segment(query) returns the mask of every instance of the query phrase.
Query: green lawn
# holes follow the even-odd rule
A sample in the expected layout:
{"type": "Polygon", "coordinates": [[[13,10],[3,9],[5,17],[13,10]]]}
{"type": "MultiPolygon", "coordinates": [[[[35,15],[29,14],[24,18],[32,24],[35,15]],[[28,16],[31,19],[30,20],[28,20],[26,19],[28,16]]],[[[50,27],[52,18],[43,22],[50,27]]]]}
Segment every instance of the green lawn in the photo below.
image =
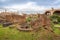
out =
{"type": "MultiPolygon", "coordinates": [[[[45,39],[46,40],[47,39],[52,40],[51,34],[49,34],[46,36],[43,30],[35,33],[34,32],[29,32],[20,31],[15,28],[4,27],[3,28],[1,24],[0,27],[0,40],[37,40],[38,38],[38,40],[45,39]],[[42,38],[40,39],[40,35],[42,38]],[[33,33],[35,34],[33,35],[32,36],[33,33]],[[48,35],[49,35],[49,36],[48,37],[48,35]]],[[[54,30],[55,33],[60,35],[60,30],[59,29],[55,27],[54,30]]],[[[42,27],[42,29],[43,29],[43,28],[42,27]]]]}
{"type": "Polygon", "coordinates": [[[54,27],[60,27],[60,24],[55,24],[54,27]]]}
{"type": "Polygon", "coordinates": [[[55,33],[60,35],[60,24],[55,24],[54,27],[54,31],[55,33]]]}
{"type": "Polygon", "coordinates": [[[33,34],[29,32],[25,32],[19,31],[16,29],[15,28],[11,29],[9,27],[3,28],[0,24],[0,40],[32,40],[33,39],[32,35],[33,34]]]}
{"type": "Polygon", "coordinates": [[[1,24],[0,27],[0,40],[35,40],[39,37],[37,36],[41,36],[37,34],[39,33],[35,32],[37,33],[32,32],[20,31],[15,28],[4,27],[3,28],[1,24]],[[33,34],[34,34],[34,35],[33,36],[33,34]]]}

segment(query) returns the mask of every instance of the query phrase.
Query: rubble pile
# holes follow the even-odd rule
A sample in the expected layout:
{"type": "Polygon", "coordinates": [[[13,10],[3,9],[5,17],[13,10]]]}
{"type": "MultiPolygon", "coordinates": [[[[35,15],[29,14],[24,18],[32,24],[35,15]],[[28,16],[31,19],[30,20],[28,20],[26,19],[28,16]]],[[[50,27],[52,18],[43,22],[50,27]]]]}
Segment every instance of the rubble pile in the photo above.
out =
{"type": "Polygon", "coordinates": [[[29,14],[18,15],[13,13],[14,14],[6,12],[5,13],[1,14],[3,13],[0,13],[0,23],[6,26],[14,25],[18,28],[16,29],[22,30],[26,30],[26,31],[30,30],[28,31],[33,30],[37,30],[39,28],[43,27],[45,29],[52,31],[51,24],[50,23],[50,19],[44,14],[31,14],[27,15],[29,14]],[[1,15],[2,15],[2,16],[1,17],[1,15]]]}

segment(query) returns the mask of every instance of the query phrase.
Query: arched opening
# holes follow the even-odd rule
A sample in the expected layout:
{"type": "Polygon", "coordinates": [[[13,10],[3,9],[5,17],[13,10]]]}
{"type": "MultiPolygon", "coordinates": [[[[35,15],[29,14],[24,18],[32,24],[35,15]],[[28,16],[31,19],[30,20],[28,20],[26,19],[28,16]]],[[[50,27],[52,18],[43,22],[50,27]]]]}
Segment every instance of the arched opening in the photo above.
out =
{"type": "Polygon", "coordinates": [[[60,15],[60,11],[56,11],[52,14],[60,15]]]}
{"type": "Polygon", "coordinates": [[[48,11],[44,13],[46,14],[44,15],[50,15],[50,12],[48,11]]]}

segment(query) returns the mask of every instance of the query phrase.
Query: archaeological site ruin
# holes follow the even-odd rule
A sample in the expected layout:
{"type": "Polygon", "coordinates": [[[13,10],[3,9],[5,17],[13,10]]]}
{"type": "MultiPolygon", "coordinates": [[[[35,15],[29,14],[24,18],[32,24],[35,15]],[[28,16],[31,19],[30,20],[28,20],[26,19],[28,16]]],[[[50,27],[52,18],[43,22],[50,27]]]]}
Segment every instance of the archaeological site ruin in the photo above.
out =
{"type": "Polygon", "coordinates": [[[60,9],[56,9],[52,8],[52,9],[46,11],[45,14],[49,16],[53,15],[54,14],[60,15],[60,9]]]}

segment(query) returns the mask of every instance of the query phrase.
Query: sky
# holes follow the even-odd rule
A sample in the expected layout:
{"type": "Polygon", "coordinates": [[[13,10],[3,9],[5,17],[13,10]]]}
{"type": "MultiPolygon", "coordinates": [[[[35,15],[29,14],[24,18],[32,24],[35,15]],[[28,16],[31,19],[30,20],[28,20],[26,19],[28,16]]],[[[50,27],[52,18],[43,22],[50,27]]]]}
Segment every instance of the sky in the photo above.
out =
{"type": "Polygon", "coordinates": [[[0,0],[0,8],[11,8],[21,10],[25,10],[25,11],[29,10],[29,11],[31,10],[34,11],[32,10],[36,11],[40,11],[49,9],[54,8],[60,8],[60,0],[0,0]]]}

